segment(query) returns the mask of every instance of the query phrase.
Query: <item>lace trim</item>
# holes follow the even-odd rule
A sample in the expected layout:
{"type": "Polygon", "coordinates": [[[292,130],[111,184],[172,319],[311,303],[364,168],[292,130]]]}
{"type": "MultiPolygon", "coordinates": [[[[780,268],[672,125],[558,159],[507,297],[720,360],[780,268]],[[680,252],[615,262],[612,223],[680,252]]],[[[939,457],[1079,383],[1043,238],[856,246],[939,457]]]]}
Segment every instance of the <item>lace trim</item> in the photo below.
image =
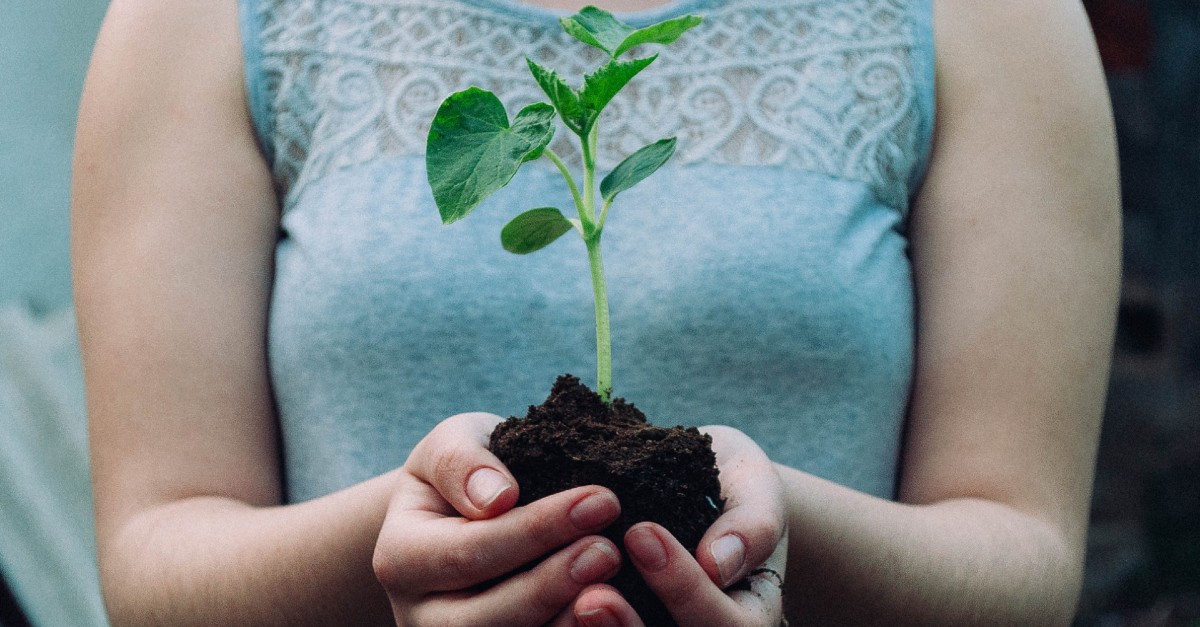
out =
{"type": "MultiPolygon", "coordinates": [[[[920,84],[916,30],[906,0],[729,0],[708,12],[705,23],[672,46],[653,51],[662,55],[611,104],[603,117],[599,161],[605,169],[642,146],[672,134],[680,138],[677,162],[783,166],[869,183],[881,199],[898,208],[906,207],[910,174],[919,166],[922,120],[920,84]]],[[[545,99],[525,68],[526,56],[567,76],[581,76],[601,63],[600,57],[562,33],[556,24],[530,24],[505,13],[449,0],[264,0],[259,8],[263,49],[260,78],[272,102],[271,138],[276,179],[287,203],[308,183],[331,172],[384,157],[423,154],[428,126],[442,98],[472,84],[494,91],[511,110],[545,99]]],[[[565,158],[578,159],[569,133],[561,129],[552,147],[565,158]]]]}

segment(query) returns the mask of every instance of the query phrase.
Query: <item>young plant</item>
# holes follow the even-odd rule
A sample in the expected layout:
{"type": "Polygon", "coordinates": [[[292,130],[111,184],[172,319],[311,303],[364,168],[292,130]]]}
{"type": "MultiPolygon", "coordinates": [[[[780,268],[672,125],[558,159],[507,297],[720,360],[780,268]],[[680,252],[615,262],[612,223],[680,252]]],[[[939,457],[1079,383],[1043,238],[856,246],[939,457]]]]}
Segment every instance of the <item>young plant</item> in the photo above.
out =
{"type": "Polygon", "coordinates": [[[563,29],[577,40],[606,52],[609,59],[584,79],[580,88],[574,89],[561,76],[527,58],[528,68],[551,102],[531,104],[520,110],[511,123],[503,105],[493,93],[474,87],[452,94],[440,106],[428,135],[426,160],[428,181],[444,225],[464,218],[491,194],[508,184],[523,164],[545,156],[557,167],[570,191],[576,208],[576,217],[568,218],[556,207],[533,208],[515,217],[501,231],[501,245],[510,252],[523,255],[543,248],[573,228],[583,240],[588,256],[595,303],[597,367],[596,391],[606,403],[612,402],[611,345],[607,297],[600,243],[610,207],[620,193],[636,185],[662,166],[675,151],[676,138],[663,139],[635,151],[605,176],[599,185],[599,200],[596,195],[596,156],[598,119],[603,110],[627,83],[656,59],[657,55],[620,61],[619,56],[642,44],[668,44],[702,21],[698,16],[683,16],[641,28],[633,28],[600,9],[589,5],[573,16],[560,19],[563,29]],[[547,146],[554,135],[556,115],[579,139],[582,158],[582,188],[560,157],[547,146]]]}

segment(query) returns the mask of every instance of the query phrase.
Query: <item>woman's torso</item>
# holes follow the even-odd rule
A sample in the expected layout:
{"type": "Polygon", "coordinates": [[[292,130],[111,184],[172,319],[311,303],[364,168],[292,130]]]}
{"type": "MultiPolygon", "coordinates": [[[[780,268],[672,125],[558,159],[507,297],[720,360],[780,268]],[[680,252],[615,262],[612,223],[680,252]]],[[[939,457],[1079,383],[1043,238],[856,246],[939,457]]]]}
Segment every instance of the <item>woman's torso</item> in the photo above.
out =
{"type": "MultiPolygon", "coordinates": [[[[678,136],[680,149],[669,164],[614,203],[604,240],[612,312],[614,388],[661,424],[731,424],[753,436],[774,459],[871,493],[891,496],[913,365],[913,297],[905,231],[907,200],[919,183],[932,126],[932,49],[928,0],[679,0],[625,17],[638,24],[691,11],[707,20],[671,47],[638,52],[661,56],[621,94],[601,121],[601,168],[662,137],[678,136]]],[[[280,415],[289,500],[309,499],[393,468],[431,427],[450,414],[478,409],[510,416],[543,399],[557,373],[570,372],[590,381],[594,368],[594,325],[587,260],[581,243],[569,237],[536,254],[516,257],[500,249],[499,228],[519,211],[544,205],[572,209],[569,193],[552,165],[535,161],[467,220],[442,227],[425,179],[423,141],[441,99],[471,84],[494,90],[512,111],[544,98],[525,66],[526,55],[577,82],[601,60],[561,32],[555,11],[507,0],[243,0],[250,102],[284,202],[269,334],[270,369],[280,415]]],[[[568,132],[561,128],[552,146],[571,160],[568,132]]]]}

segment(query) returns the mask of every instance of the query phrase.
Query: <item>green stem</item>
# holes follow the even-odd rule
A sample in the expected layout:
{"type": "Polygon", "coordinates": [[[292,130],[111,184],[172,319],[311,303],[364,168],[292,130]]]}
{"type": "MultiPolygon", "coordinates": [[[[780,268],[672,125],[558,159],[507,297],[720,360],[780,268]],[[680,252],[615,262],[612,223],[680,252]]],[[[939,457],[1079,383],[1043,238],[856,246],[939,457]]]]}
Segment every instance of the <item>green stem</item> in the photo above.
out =
{"type": "Polygon", "coordinates": [[[584,202],[589,215],[589,219],[595,222],[597,218],[595,207],[595,144],[598,124],[594,124],[586,137],[581,137],[581,145],[584,173],[584,202]]]}
{"type": "Polygon", "coordinates": [[[594,123],[587,138],[589,149],[594,158],[597,151],[598,137],[598,124],[594,123]]]}
{"type": "Polygon", "coordinates": [[[582,206],[587,215],[587,219],[592,222],[595,223],[594,206],[594,166],[590,165],[587,160],[590,157],[585,153],[583,204],[582,206]]]}
{"type": "Polygon", "coordinates": [[[593,236],[585,239],[589,260],[594,294],[596,326],[597,379],[596,390],[606,404],[610,404],[612,396],[611,349],[611,340],[606,286],[601,256],[599,231],[593,236]]]}
{"type": "Polygon", "coordinates": [[[585,215],[585,207],[578,188],[575,181],[566,165],[558,155],[547,146],[543,153],[557,168],[568,185],[577,209],[580,215],[581,219],[590,221],[590,216],[585,215]]]}
{"type": "Polygon", "coordinates": [[[607,216],[609,208],[612,202],[612,199],[605,199],[603,203],[601,211],[597,221],[596,225],[599,230],[602,230],[606,221],[607,216]]]}
{"type": "Polygon", "coordinates": [[[596,343],[597,369],[596,390],[605,404],[611,404],[612,393],[611,354],[611,339],[607,293],[600,248],[600,240],[603,229],[599,222],[600,216],[595,204],[595,153],[597,142],[597,125],[593,124],[589,133],[581,138],[584,175],[584,206],[587,214],[595,227],[584,239],[588,253],[594,296],[596,327],[596,343]]]}

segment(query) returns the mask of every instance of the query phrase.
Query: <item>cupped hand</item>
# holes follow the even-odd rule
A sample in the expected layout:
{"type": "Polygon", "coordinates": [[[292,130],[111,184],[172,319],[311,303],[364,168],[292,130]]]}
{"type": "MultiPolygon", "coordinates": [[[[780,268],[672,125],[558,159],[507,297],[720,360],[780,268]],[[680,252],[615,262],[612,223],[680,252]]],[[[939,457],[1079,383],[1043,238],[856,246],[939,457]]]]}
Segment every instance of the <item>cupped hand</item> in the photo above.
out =
{"type": "Polygon", "coordinates": [[[612,577],[620,566],[619,552],[611,542],[595,534],[619,516],[619,504],[613,492],[597,486],[581,486],[514,509],[519,488],[511,474],[486,448],[489,433],[502,418],[491,414],[473,413],[456,415],[443,421],[416,446],[403,467],[376,545],[373,564],[377,578],[389,594],[397,624],[418,627],[429,625],[543,625],[562,615],[587,587],[612,577]]]}
{"type": "MultiPolygon", "coordinates": [[[[659,596],[677,623],[684,627],[718,627],[763,626],[776,627],[782,623],[782,583],[786,567],[787,539],[782,483],[767,455],[746,435],[729,427],[707,427],[700,430],[711,435],[726,503],[724,512],[704,534],[694,557],[663,527],[649,522],[631,526],[624,539],[626,550],[651,589],[659,596]]],[[[613,587],[597,584],[586,589],[573,604],[570,617],[559,616],[555,625],[582,625],[586,627],[643,627],[643,622],[613,587]]]]}

